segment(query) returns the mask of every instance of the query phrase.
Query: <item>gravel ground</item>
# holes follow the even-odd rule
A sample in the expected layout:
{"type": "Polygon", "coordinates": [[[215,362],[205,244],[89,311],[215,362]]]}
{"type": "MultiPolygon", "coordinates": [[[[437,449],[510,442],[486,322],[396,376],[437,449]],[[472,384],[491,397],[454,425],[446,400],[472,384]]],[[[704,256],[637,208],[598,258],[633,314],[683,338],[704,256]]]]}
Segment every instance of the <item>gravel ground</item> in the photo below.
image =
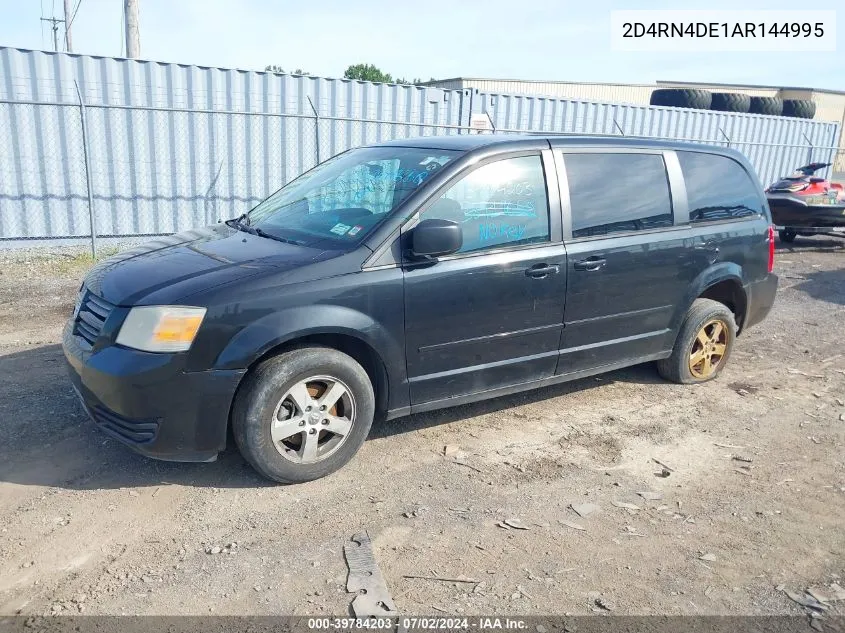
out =
{"type": "Polygon", "coordinates": [[[845,241],[828,238],[799,238],[793,246],[779,246],[776,269],[782,278],[776,305],[768,320],[741,336],[729,367],[718,381],[692,387],[664,383],[650,364],[515,396],[380,424],[354,461],[333,476],[306,485],[279,487],[258,478],[233,448],[212,464],[162,464],[136,455],[91,428],[65,379],[59,334],[89,260],[82,254],[0,253],[0,614],[346,614],[353,596],[346,593],[343,545],[355,533],[368,530],[381,569],[398,609],[405,614],[573,613],[660,614],[800,614],[804,610],[786,594],[811,589],[830,598],[829,613],[845,613],[845,590],[834,600],[845,581],[845,451],[845,241]],[[407,575],[471,579],[475,582],[411,579],[407,575]]]}

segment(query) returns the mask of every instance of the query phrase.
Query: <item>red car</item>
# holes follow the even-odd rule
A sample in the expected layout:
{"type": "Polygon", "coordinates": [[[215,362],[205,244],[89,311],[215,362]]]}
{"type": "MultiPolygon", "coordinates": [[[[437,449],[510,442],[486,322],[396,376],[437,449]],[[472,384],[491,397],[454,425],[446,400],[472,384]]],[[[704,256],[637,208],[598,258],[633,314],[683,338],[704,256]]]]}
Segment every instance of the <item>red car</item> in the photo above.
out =
{"type": "Polygon", "coordinates": [[[797,235],[809,235],[845,231],[845,191],[841,183],[833,183],[824,178],[812,176],[819,170],[828,167],[832,163],[812,163],[799,168],[789,176],[783,177],[766,189],[766,193],[774,224],[778,228],[780,240],[784,242],[792,242],[797,235]]]}

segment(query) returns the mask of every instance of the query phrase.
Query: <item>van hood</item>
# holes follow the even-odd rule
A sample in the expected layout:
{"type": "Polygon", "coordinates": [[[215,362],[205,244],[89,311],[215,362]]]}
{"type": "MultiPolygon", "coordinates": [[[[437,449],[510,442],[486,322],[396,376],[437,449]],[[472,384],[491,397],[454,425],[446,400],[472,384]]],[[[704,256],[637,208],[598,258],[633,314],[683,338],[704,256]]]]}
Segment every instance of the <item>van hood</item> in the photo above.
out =
{"type": "Polygon", "coordinates": [[[333,257],[341,253],[289,244],[243,232],[221,224],[183,232],[151,241],[104,260],[92,268],[83,282],[90,291],[114,304],[126,306],[170,303],[188,295],[233,281],[252,276],[268,269],[289,270],[317,260],[333,257]]]}

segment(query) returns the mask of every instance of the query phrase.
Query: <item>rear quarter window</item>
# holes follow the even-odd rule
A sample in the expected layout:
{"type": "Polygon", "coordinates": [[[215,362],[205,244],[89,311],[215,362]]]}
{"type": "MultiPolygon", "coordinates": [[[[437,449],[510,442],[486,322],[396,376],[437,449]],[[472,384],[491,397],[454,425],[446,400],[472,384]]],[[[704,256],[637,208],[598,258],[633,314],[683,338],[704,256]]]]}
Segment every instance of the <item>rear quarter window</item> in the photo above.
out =
{"type": "Polygon", "coordinates": [[[564,161],[570,197],[573,238],[579,238],[668,227],[673,225],[673,215],[667,173],[662,155],[643,153],[564,153],[564,161]]]}
{"type": "Polygon", "coordinates": [[[756,186],[740,163],[728,157],[719,155],[684,151],[678,151],[677,154],[684,177],[689,207],[689,223],[695,223],[734,219],[753,216],[763,213],[762,201],[756,186]]]}

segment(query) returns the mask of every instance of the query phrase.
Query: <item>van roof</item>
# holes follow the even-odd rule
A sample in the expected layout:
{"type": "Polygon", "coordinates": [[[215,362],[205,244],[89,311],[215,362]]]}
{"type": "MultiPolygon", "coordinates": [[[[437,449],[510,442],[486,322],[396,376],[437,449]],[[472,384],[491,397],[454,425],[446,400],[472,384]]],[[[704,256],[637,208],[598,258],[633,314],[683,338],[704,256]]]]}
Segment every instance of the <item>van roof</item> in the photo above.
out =
{"type": "Polygon", "coordinates": [[[464,151],[495,145],[517,144],[527,141],[547,140],[560,145],[630,147],[663,149],[693,150],[731,154],[736,153],[727,148],[699,143],[693,143],[663,139],[619,136],[590,136],[563,134],[557,135],[531,134],[495,134],[460,134],[418,137],[390,140],[376,145],[411,147],[464,151]]]}

